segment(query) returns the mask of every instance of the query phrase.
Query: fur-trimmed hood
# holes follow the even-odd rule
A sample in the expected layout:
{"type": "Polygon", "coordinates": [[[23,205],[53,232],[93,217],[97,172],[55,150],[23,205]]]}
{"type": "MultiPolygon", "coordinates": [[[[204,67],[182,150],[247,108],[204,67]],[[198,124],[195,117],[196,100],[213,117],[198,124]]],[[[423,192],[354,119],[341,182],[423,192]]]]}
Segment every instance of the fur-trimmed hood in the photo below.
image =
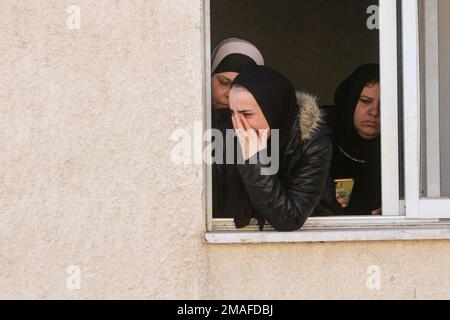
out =
{"type": "Polygon", "coordinates": [[[310,94],[303,92],[296,91],[298,107],[299,105],[299,124],[301,135],[303,141],[311,139],[313,135],[317,130],[321,122],[323,122],[323,117],[320,109],[317,102],[317,98],[310,94]]]}

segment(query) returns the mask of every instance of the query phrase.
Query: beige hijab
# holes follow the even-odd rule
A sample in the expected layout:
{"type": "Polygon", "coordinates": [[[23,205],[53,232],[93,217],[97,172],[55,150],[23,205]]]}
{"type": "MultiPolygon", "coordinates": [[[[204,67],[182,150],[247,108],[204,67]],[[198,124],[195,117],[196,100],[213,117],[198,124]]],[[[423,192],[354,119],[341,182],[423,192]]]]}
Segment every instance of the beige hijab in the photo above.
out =
{"type": "Polygon", "coordinates": [[[212,58],[212,67],[211,69],[213,74],[224,59],[233,54],[238,54],[246,56],[254,61],[258,65],[264,65],[264,60],[262,55],[260,51],[251,43],[245,40],[237,38],[228,38],[220,43],[216,48],[213,53],[212,58]]]}

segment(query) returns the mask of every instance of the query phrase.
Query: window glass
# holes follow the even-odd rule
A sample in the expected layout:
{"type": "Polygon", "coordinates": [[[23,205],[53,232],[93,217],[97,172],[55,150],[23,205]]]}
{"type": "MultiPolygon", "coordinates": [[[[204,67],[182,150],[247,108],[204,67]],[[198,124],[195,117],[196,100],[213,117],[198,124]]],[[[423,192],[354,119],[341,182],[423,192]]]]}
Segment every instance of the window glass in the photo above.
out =
{"type": "Polygon", "coordinates": [[[450,0],[421,0],[420,4],[421,36],[421,62],[422,66],[421,73],[421,90],[422,94],[421,109],[421,195],[424,198],[450,198],[450,128],[448,124],[450,119],[450,0]]]}

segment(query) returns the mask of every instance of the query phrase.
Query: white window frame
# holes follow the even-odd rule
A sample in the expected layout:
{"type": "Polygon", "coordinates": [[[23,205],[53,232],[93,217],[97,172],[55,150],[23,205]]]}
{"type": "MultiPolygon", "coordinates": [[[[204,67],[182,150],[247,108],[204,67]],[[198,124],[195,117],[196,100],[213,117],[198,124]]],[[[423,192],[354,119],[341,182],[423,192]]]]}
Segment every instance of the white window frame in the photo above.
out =
{"type": "Polygon", "coordinates": [[[441,193],[441,178],[440,169],[441,165],[440,152],[440,114],[439,110],[440,102],[440,94],[439,77],[440,73],[439,66],[439,25],[438,0],[427,0],[423,2],[423,7],[426,18],[421,26],[423,30],[422,34],[424,38],[418,40],[423,41],[421,54],[424,54],[422,61],[424,61],[426,67],[420,70],[422,74],[421,79],[426,79],[424,84],[426,94],[423,101],[426,107],[426,155],[425,153],[426,161],[427,193],[429,197],[438,197],[441,193]]]}
{"type": "MultiPolygon", "coordinates": [[[[405,129],[405,150],[405,195],[407,218],[413,218],[450,219],[450,198],[433,197],[423,198],[421,194],[421,99],[421,72],[419,4],[419,0],[402,0],[403,17],[403,61],[404,95],[405,113],[404,123],[405,129]]],[[[439,100],[427,100],[427,120],[430,124],[426,129],[432,128],[426,137],[428,143],[427,158],[427,173],[436,180],[438,169],[429,165],[439,165],[439,146],[432,142],[437,138],[429,135],[436,134],[433,121],[439,118],[439,100]]],[[[426,72],[425,77],[428,85],[427,89],[436,94],[436,88],[437,84],[433,74],[426,72]]],[[[434,14],[437,15],[437,3],[429,2],[428,10],[435,10],[434,14]]],[[[437,28],[437,23],[428,20],[426,27],[432,27],[437,28]]],[[[438,194],[439,189],[432,185],[431,196],[438,194]]],[[[437,49],[437,43],[433,43],[433,38],[429,38],[427,44],[432,45],[437,49]]],[[[438,66],[431,62],[432,71],[438,71],[438,66]]],[[[430,62],[428,59],[425,63],[430,62]]]]}
{"type": "MultiPolygon", "coordinates": [[[[265,232],[259,232],[255,220],[247,228],[236,230],[232,219],[213,219],[212,204],[212,173],[211,166],[204,165],[205,179],[205,189],[206,225],[205,242],[210,243],[245,243],[290,242],[355,241],[380,240],[446,239],[450,239],[450,224],[443,223],[436,219],[414,219],[405,213],[405,201],[401,201],[399,195],[398,97],[398,81],[397,72],[398,68],[397,42],[397,1],[389,0],[380,0],[379,7],[380,29],[380,65],[381,99],[382,109],[381,115],[382,151],[382,193],[383,217],[358,216],[326,217],[309,218],[305,225],[299,231],[290,233],[276,232],[268,225],[265,232]]],[[[205,50],[204,69],[205,129],[211,128],[211,69],[210,0],[204,0],[204,43],[205,50]]],[[[411,196],[411,188],[407,188],[407,195],[411,196]]],[[[208,162],[211,163],[211,155],[207,154],[208,162]]],[[[407,166],[410,171],[412,166],[407,166]]]]}

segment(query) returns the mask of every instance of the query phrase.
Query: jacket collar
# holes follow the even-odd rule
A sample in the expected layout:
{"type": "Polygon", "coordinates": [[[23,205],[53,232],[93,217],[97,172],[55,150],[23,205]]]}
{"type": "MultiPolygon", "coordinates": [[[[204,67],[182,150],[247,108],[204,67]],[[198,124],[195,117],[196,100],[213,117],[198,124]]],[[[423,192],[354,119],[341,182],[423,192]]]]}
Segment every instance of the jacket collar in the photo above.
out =
{"type": "Polygon", "coordinates": [[[323,122],[323,116],[317,102],[317,98],[310,94],[303,92],[296,92],[297,97],[297,101],[299,108],[299,125],[302,141],[308,140],[312,138],[314,134],[319,128],[321,122],[323,122]]]}

